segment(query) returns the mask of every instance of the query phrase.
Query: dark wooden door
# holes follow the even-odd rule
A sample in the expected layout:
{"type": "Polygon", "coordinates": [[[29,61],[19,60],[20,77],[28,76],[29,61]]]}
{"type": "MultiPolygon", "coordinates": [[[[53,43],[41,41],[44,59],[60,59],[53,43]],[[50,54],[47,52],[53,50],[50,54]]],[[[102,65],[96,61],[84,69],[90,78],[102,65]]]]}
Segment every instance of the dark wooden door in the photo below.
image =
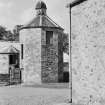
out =
{"type": "Polygon", "coordinates": [[[69,72],[64,72],[63,75],[63,82],[69,82],[69,72]]]}

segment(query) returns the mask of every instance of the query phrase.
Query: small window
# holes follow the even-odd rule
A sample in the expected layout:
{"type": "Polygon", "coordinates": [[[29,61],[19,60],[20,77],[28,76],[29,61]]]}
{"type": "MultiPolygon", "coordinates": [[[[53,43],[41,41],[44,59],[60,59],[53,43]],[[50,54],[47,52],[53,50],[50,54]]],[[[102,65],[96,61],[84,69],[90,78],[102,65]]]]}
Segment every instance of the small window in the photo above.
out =
{"type": "Polygon", "coordinates": [[[46,44],[53,44],[53,31],[46,31],[46,44]]]}

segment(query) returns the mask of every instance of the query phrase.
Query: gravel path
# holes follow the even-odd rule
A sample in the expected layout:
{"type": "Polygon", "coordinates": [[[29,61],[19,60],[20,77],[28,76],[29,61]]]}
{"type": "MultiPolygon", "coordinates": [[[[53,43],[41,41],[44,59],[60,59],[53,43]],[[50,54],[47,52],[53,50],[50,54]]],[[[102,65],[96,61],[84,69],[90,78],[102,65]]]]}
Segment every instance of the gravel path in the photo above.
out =
{"type": "Polygon", "coordinates": [[[46,88],[42,88],[28,87],[16,86],[12,86],[10,87],[0,87],[0,105],[55,105],[61,103],[68,103],[69,95],[69,89],[62,89],[48,88],[50,89],[46,88]]]}

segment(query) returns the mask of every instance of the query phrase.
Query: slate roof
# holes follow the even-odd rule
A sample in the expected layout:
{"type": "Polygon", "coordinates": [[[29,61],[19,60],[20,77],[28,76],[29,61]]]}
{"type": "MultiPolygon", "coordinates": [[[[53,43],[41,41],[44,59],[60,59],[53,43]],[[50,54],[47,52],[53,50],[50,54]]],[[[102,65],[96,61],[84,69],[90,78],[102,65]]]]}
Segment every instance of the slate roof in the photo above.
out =
{"type": "Polygon", "coordinates": [[[36,5],[35,9],[43,9],[41,8],[46,9],[47,9],[46,4],[42,1],[41,0],[39,1],[38,2],[36,5]]]}
{"type": "Polygon", "coordinates": [[[13,53],[11,54],[15,53],[19,53],[19,50],[14,47],[12,45],[8,48],[4,49],[4,51],[0,52],[1,55],[1,53],[4,54],[9,54],[13,53]]]}
{"type": "Polygon", "coordinates": [[[57,24],[50,18],[47,16],[46,11],[47,8],[45,3],[44,2],[40,0],[36,5],[35,9],[36,9],[37,12],[39,9],[40,14],[37,14],[36,17],[26,24],[21,27],[21,29],[30,28],[44,28],[42,27],[51,28],[56,28],[61,30],[65,30],[57,24]],[[43,11],[43,10],[46,12],[44,13],[42,15],[41,10],[43,11]]]}
{"type": "Polygon", "coordinates": [[[39,15],[37,16],[32,20],[28,23],[22,26],[22,28],[39,28],[43,27],[56,28],[63,30],[64,29],[57,24],[50,18],[46,15],[39,15]]]}

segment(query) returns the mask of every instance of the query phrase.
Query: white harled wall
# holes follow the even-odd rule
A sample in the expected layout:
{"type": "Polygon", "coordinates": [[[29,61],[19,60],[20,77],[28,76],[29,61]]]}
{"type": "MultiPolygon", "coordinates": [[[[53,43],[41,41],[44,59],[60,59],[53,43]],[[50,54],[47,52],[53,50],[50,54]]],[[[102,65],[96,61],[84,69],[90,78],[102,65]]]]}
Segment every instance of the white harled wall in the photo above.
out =
{"type": "Polygon", "coordinates": [[[24,69],[22,73],[22,77],[23,83],[29,84],[34,83],[36,83],[40,84],[41,82],[41,29],[37,28],[30,28],[28,29],[24,29],[20,31],[20,43],[24,44],[23,45],[23,58],[22,63],[23,61],[23,67],[24,69]]]}

